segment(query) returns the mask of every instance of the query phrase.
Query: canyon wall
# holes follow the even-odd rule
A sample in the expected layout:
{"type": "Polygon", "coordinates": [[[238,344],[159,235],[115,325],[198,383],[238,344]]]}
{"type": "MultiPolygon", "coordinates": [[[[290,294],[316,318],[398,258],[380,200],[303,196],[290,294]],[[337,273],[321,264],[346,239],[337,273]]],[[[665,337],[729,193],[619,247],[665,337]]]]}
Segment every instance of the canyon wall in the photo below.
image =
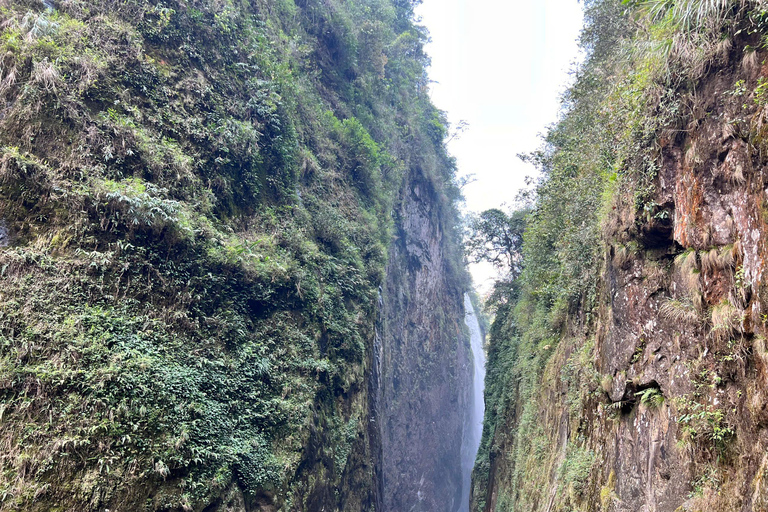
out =
{"type": "Polygon", "coordinates": [[[382,425],[384,511],[456,511],[461,498],[462,470],[461,449],[464,429],[470,404],[471,381],[470,350],[464,319],[462,268],[458,265],[460,249],[442,221],[444,217],[434,184],[420,178],[416,170],[397,210],[398,238],[391,250],[386,285],[384,289],[383,386],[382,390],[384,414],[382,425]]]}
{"type": "Polygon", "coordinates": [[[766,13],[758,2],[725,3],[685,22],[677,1],[655,18],[611,2],[587,3],[587,48],[592,52],[568,98],[573,101],[548,140],[552,152],[544,160],[545,173],[526,233],[525,268],[510,303],[500,306],[491,336],[486,424],[483,447],[474,472],[473,510],[657,512],[696,511],[764,511],[768,505],[768,385],[766,255],[766,138],[765,53],[761,48],[766,13]],[[627,63],[606,47],[638,49],[627,63]],[[547,246],[558,262],[540,255],[536,242],[547,246]],[[573,148],[600,147],[574,157],[573,148]],[[669,44],[669,53],[659,54],[657,44],[669,44]]]}
{"type": "Polygon", "coordinates": [[[462,391],[467,362],[461,298],[466,285],[457,230],[455,164],[445,151],[448,123],[428,99],[424,30],[414,23],[412,1],[280,0],[56,1],[2,0],[0,4],[0,440],[0,510],[51,511],[330,511],[395,510],[422,499],[425,510],[442,510],[459,467],[462,391]],[[411,485],[404,477],[423,479],[424,485],[395,498],[384,494],[411,485]]]}

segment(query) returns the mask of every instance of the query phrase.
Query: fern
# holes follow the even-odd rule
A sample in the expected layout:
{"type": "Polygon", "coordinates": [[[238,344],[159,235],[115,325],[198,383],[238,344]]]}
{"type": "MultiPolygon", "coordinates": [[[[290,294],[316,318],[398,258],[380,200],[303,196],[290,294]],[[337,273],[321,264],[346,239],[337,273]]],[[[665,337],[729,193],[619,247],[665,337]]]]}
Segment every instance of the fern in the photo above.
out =
{"type": "Polygon", "coordinates": [[[652,387],[635,393],[635,396],[639,397],[641,403],[649,407],[659,407],[664,401],[664,396],[658,388],[652,387]]]}

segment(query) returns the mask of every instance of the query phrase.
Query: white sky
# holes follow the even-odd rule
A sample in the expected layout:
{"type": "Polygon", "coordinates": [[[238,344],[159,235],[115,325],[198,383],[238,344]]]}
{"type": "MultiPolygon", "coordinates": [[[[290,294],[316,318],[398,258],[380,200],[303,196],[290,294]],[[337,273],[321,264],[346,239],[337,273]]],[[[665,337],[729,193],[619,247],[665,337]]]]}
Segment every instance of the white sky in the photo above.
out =
{"type": "MultiPolygon", "coordinates": [[[[432,99],[438,108],[446,111],[453,126],[464,120],[470,124],[468,130],[448,144],[450,151],[457,158],[460,175],[474,174],[476,181],[463,188],[467,210],[478,212],[513,202],[526,176],[535,174],[535,168],[519,160],[516,155],[537,149],[546,126],[556,121],[562,92],[570,81],[569,73],[580,54],[576,42],[582,22],[582,9],[577,0],[425,0],[415,11],[430,32],[432,41],[426,48],[432,60],[430,71],[432,99]]],[[[470,269],[479,292],[487,291],[494,273],[488,265],[473,265],[470,269]]]]}

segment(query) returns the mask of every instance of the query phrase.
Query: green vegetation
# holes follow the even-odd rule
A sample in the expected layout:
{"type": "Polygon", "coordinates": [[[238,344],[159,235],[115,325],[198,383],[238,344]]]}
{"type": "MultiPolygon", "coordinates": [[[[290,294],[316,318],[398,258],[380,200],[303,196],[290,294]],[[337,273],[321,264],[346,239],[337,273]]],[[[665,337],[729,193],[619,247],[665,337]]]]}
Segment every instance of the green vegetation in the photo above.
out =
{"type": "MultiPolygon", "coordinates": [[[[692,363],[691,367],[693,391],[688,394],[676,397],[674,401],[677,412],[676,420],[681,430],[680,445],[691,445],[693,450],[707,460],[711,459],[718,463],[723,461],[736,436],[736,431],[733,425],[733,416],[729,414],[729,407],[718,400],[712,401],[709,395],[709,391],[714,390],[723,385],[723,379],[718,372],[707,367],[702,368],[700,364],[692,363]]],[[[699,475],[716,466],[708,462],[703,470],[699,470],[699,475]]],[[[727,362],[728,355],[724,358],[727,362]]]]}
{"type": "Polygon", "coordinates": [[[658,388],[652,387],[639,392],[635,394],[639,399],[641,403],[649,407],[659,407],[664,401],[664,396],[658,388]]]}
{"type": "Polygon", "coordinates": [[[560,468],[560,475],[561,489],[567,489],[570,498],[577,502],[579,497],[583,496],[588,478],[590,474],[596,458],[595,454],[587,449],[572,447],[567,454],[566,458],[560,468]]]}
{"type": "Polygon", "coordinates": [[[473,262],[487,261],[499,268],[511,272],[510,279],[519,275],[522,244],[525,227],[525,211],[517,211],[509,215],[498,209],[491,209],[476,215],[470,216],[467,227],[468,231],[466,249],[473,262]]]}
{"type": "MultiPolygon", "coordinates": [[[[670,244],[673,222],[669,202],[658,193],[665,148],[681,145],[687,134],[712,113],[702,112],[697,80],[726,60],[736,39],[764,42],[766,9],[760,3],[723,0],[592,0],[585,2],[586,24],[580,41],[588,56],[576,73],[575,83],[564,96],[561,120],[546,134],[542,149],[525,157],[542,171],[533,189],[528,192],[523,240],[513,259],[514,279],[504,284],[492,301],[496,314],[490,333],[486,383],[486,413],[482,443],[474,471],[473,510],[486,510],[489,485],[506,496],[512,510],[542,510],[542,489],[551,489],[553,479],[578,481],[573,493],[559,494],[547,508],[554,510],[591,510],[589,501],[580,499],[580,485],[604,484],[607,474],[589,474],[590,464],[563,464],[556,473],[559,450],[567,450],[568,455],[586,453],[583,435],[601,421],[589,416],[610,407],[607,417],[619,419],[638,401],[654,409],[666,400],[657,386],[639,390],[632,398],[606,404],[615,376],[596,374],[593,344],[596,336],[605,336],[611,307],[611,282],[618,270],[641,269],[644,280],[657,282],[666,294],[673,275],[679,287],[673,297],[661,297],[659,316],[691,330],[702,329],[711,317],[712,337],[720,346],[740,335],[745,320],[742,307],[725,300],[711,309],[703,294],[704,279],[718,272],[735,283],[734,296],[741,297],[737,267],[741,254],[735,245],[713,248],[707,234],[697,247],[680,248],[670,244]],[[560,415],[564,404],[569,409],[569,436],[564,447],[560,415]]],[[[683,426],[721,448],[736,436],[725,415],[704,405],[689,404],[681,414],[683,426]]],[[[759,149],[757,117],[725,120],[726,133],[748,139],[759,149]]],[[[742,103],[749,94],[763,102],[763,81],[754,92],[737,78],[726,96],[742,103]]],[[[644,331],[626,362],[642,367],[649,338],[644,331]]],[[[702,148],[693,143],[685,147],[684,166],[702,162],[702,148]]],[[[692,217],[675,219],[675,230],[701,229],[692,217]]],[[[736,64],[756,67],[753,46],[736,64]]],[[[608,509],[614,493],[612,484],[604,486],[603,509],[608,509]]],[[[692,192],[689,198],[694,212],[702,199],[692,192]]],[[[737,173],[731,178],[735,184],[745,182],[737,173]]],[[[687,231],[677,242],[687,244],[687,231]]]]}
{"type": "MultiPolygon", "coordinates": [[[[726,414],[722,409],[697,402],[685,397],[680,397],[677,404],[681,414],[677,421],[682,426],[683,438],[686,442],[695,442],[702,439],[721,453],[727,446],[727,442],[731,440],[735,434],[734,430],[726,423],[726,414]]],[[[700,449],[707,449],[707,446],[700,447],[700,449]]]]}
{"type": "Polygon", "coordinates": [[[709,465],[703,473],[702,476],[692,483],[693,489],[689,495],[690,498],[703,497],[705,489],[709,489],[718,490],[721,482],[719,475],[715,467],[709,465]]]}
{"type": "MultiPolygon", "coordinates": [[[[423,30],[414,25],[411,1],[284,0],[278,1],[66,1],[51,9],[22,0],[2,3],[0,47],[0,221],[10,232],[10,246],[0,250],[0,438],[6,448],[0,458],[0,510],[201,510],[241,488],[249,499],[273,501],[278,508],[336,506],[343,501],[369,503],[377,485],[365,469],[369,454],[367,380],[377,301],[403,184],[421,182],[434,189],[445,233],[456,231],[454,164],[444,150],[447,123],[427,98],[423,30]]],[[[464,278],[457,264],[454,279],[464,278]]]]}

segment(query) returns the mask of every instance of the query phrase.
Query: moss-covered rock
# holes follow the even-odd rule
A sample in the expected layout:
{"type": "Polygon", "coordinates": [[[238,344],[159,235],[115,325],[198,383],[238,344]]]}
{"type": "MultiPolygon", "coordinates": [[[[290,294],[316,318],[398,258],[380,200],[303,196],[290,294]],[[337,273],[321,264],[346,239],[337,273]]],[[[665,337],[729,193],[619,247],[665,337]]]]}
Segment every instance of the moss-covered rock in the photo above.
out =
{"type": "MultiPolygon", "coordinates": [[[[378,434],[372,422],[371,371],[380,286],[384,283],[388,250],[396,220],[391,215],[408,184],[406,170],[421,164],[420,180],[435,188],[431,199],[450,238],[455,224],[453,166],[445,154],[442,135],[431,136],[440,113],[429,102],[424,85],[423,32],[412,23],[411,2],[169,0],[32,2],[17,0],[0,3],[0,215],[0,440],[0,510],[374,510],[381,501],[378,434]]],[[[460,265],[458,250],[444,256],[460,265]]]]}

